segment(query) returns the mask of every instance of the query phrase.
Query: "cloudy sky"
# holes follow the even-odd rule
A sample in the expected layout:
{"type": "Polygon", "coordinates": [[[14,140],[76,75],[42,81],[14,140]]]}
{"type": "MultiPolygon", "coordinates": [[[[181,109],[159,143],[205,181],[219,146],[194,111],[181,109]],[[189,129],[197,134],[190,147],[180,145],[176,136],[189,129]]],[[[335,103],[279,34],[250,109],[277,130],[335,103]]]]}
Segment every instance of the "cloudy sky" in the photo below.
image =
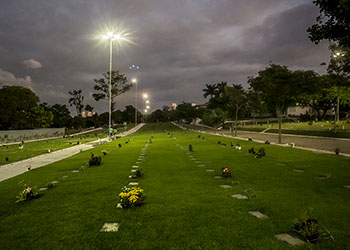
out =
{"type": "MultiPolygon", "coordinates": [[[[134,75],[128,68],[132,64],[138,65],[142,68],[138,73],[140,93],[145,92],[150,93],[151,109],[155,109],[173,103],[187,102],[204,103],[202,89],[208,84],[224,81],[247,86],[247,77],[255,74],[271,62],[286,65],[293,69],[312,69],[324,74],[324,67],[319,64],[328,61],[329,55],[327,41],[317,46],[309,41],[306,29],[314,23],[319,10],[312,4],[312,0],[145,0],[51,0],[0,0],[0,85],[19,85],[31,88],[40,98],[40,102],[67,104],[69,90],[82,89],[85,96],[85,103],[93,106],[98,113],[107,111],[106,101],[95,102],[92,97],[94,83],[93,79],[98,78],[108,70],[109,57],[107,44],[96,38],[109,27],[124,30],[130,33],[131,43],[114,46],[113,68],[121,70],[129,79],[134,75]]],[[[117,109],[123,109],[125,105],[134,103],[134,88],[117,99],[117,109]]]]}

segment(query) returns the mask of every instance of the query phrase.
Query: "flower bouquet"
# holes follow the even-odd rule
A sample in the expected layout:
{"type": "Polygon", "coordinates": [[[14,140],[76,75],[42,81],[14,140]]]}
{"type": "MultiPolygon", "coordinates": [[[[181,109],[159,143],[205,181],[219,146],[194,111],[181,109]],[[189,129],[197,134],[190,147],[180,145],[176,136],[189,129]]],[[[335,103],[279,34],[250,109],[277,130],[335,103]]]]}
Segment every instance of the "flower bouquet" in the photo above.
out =
{"type": "Polygon", "coordinates": [[[104,156],[107,155],[107,151],[104,149],[100,152],[103,153],[104,156]]]}
{"type": "Polygon", "coordinates": [[[228,168],[222,168],[222,173],[223,177],[231,177],[231,170],[228,168]]]}
{"type": "Polygon", "coordinates": [[[23,180],[18,183],[18,184],[23,187],[23,191],[20,192],[16,197],[16,199],[17,197],[19,202],[31,200],[31,199],[36,198],[40,195],[39,194],[37,191],[37,187],[31,184],[25,184],[23,180]]]}
{"type": "Polygon", "coordinates": [[[144,190],[139,187],[132,187],[130,188],[125,186],[125,187],[122,188],[122,192],[119,194],[120,204],[123,208],[127,208],[141,206],[143,202],[142,198],[142,194],[144,190]]]}

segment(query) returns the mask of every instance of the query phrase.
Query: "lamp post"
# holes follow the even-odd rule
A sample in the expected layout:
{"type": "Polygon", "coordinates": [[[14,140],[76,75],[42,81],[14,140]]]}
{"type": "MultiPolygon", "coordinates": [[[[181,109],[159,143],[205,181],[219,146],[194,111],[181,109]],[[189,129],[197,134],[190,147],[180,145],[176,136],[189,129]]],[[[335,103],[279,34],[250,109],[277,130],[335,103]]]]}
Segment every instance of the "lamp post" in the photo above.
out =
{"type": "Polygon", "coordinates": [[[337,82],[337,105],[335,111],[334,109],[335,114],[334,123],[334,133],[336,133],[337,132],[336,127],[336,123],[339,122],[339,118],[340,94],[340,80],[341,68],[340,61],[345,55],[346,54],[340,51],[338,51],[333,54],[333,55],[336,65],[335,69],[337,78],[336,80],[337,82]]]}
{"type": "Polygon", "coordinates": [[[120,40],[122,39],[122,36],[119,34],[114,34],[113,32],[109,32],[101,37],[104,39],[109,41],[109,64],[109,87],[108,91],[109,103],[109,120],[108,131],[108,135],[111,136],[111,112],[112,96],[111,98],[112,92],[112,59],[113,45],[113,41],[120,40]]]}
{"type": "Polygon", "coordinates": [[[135,128],[137,125],[137,114],[138,104],[138,100],[137,96],[138,98],[137,90],[138,80],[135,78],[134,77],[131,81],[134,85],[135,83],[135,92],[136,92],[135,94],[136,98],[135,96],[136,101],[134,102],[136,102],[135,109],[135,128]]]}
{"type": "MultiPolygon", "coordinates": [[[[137,88],[138,82],[137,78],[134,77],[131,82],[135,84],[135,89],[136,87],[135,92],[136,92],[135,95],[136,102],[135,109],[135,128],[137,125],[137,117],[138,103],[138,99],[137,88]]],[[[133,71],[137,71],[141,69],[140,68],[138,65],[132,65],[128,68],[133,71]]]]}

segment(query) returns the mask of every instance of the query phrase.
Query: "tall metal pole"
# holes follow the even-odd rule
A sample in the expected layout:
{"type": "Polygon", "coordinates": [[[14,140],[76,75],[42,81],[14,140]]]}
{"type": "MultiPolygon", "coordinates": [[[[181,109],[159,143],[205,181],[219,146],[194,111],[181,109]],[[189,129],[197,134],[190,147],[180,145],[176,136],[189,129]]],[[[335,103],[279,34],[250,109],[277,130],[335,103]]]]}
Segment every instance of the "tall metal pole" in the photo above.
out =
{"type": "Polygon", "coordinates": [[[112,79],[112,38],[108,39],[110,40],[110,56],[109,73],[109,126],[108,133],[110,137],[111,135],[111,103],[112,83],[111,85],[112,79]]]}
{"type": "Polygon", "coordinates": [[[138,104],[138,100],[137,87],[138,83],[136,79],[136,100],[135,115],[135,128],[137,125],[137,116],[138,104]]]}

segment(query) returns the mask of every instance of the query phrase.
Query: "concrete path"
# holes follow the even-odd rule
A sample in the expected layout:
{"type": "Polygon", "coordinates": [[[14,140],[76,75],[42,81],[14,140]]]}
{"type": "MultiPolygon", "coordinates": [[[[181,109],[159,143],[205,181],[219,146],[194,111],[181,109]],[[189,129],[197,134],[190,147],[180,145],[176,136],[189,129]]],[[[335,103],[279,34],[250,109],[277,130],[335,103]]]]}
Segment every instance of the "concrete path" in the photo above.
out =
{"type": "MultiPolygon", "coordinates": [[[[35,157],[10,164],[0,166],[0,182],[13,177],[19,175],[28,171],[28,166],[32,169],[38,168],[64,159],[72,156],[82,151],[85,151],[90,149],[101,144],[109,142],[108,137],[103,139],[97,140],[89,143],[78,145],[49,153],[41,155],[35,157]]],[[[131,134],[135,132],[143,126],[145,125],[143,123],[123,133],[119,134],[120,138],[131,134]]]]}
{"type": "MultiPolygon", "coordinates": [[[[238,135],[237,139],[242,139],[247,140],[250,136],[254,141],[263,142],[268,141],[272,144],[283,146],[287,146],[294,143],[295,147],[297,148],[334,154],[336,148],[340,148],[340,153],[345,156],[350,156],[350,139],[334,138],[326,137],[310,136],[282,134],[282,144],[278,144],[278,134],[270,133],[262,133],[246,131],[238,131],[238,135]]],[[[229,137],[235,138],[231,132],[227,130],[217,130],[213,128],[212,129],[205,127],[198,126],[191,124],[181,124],[180,127],[187,129],[193,129],[199,132],[209,133],[229,137]]]]}

